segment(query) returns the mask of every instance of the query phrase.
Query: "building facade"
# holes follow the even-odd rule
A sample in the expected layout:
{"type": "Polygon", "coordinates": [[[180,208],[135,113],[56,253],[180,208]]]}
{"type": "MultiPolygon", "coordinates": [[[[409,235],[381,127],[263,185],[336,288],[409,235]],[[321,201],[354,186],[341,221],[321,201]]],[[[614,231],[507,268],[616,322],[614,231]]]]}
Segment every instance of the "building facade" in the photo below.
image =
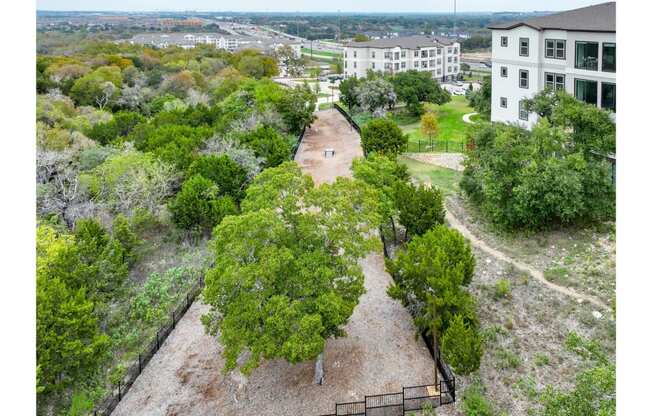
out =
{"type": "Polygon", "coordinates": [[[411,70],[430,72],[434,78],[444,81],[449,81],[457,78],[460,72],[460,43],[430,36],[411,36],[350,43],[345,46],[343,52],[344,75],[348,78],[354,76],[360,78],[365,77],[368,70],[379,71],[383,73],[396,73],[411,70]]]}
{"type": "Polygon", "coordinates": [[[546,88],[561,89],[583,101],[611,111],[616,112],[616,50],[615,3],[606,3],[518,22],[489,26],[492,31],[492,90],[491,121],[517,123],[530,129],[536,122],[536,115],[524,110],[523,100],[531,97],[546,88]]]}

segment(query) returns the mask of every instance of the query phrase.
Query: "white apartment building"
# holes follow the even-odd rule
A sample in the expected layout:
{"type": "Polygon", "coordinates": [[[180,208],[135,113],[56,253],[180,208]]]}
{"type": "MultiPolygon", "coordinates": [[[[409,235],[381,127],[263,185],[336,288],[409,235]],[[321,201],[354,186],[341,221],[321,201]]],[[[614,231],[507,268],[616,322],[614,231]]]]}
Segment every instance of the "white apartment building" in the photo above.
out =
{"type": "Polygon", "coordinates": [[[345,45],[343,53],[344,74],[346,78],[355,76],[359,78],[365,77],[368,70],[379,71],[385,73],[395,73],[410,70],[414,70],[431,72],[432,76],[442,81],[449,81],[457,78],[460,71],[460,43],[430,36],[419,35],[414,36],[375,40],[364,42],[353,42],[345,45]]]}
{"type": "Polygon", "coordinates": [[[546,87],[564,90],[582,101],[616,112],[616,48],[615,3],[610,2],[512,23],[489,25],[492,32],[492,88],[491,121],[518,123],[530,129],[536,122],[536,115],[523,109],[523,100],[531,97],[546,87]]]}

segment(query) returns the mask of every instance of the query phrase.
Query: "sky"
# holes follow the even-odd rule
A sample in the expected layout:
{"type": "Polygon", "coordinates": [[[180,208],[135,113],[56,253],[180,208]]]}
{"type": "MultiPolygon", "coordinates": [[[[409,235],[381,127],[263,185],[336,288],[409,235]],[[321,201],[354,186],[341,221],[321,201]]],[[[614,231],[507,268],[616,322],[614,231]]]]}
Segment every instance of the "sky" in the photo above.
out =
{"type": "MultiPolygon", "coordinates": [[[[236,1],[214,0],[37,0],[38,10],[113,11],[182,11],[186,10],[209,11],[250,11],[273,12],[277,11],[288,12],[315,12],[319,11],[334,12],[340,11],[345,12],[452,12],[454,0],[402,0],[398,2],[394,0],[324,0],[320,1],[292,0],[240,0],[236,1]]],[[[457,11],[462,12],[491,11],[551,11],[566,10],[605,2],[607,0],[457,0],[457,11]]]]}

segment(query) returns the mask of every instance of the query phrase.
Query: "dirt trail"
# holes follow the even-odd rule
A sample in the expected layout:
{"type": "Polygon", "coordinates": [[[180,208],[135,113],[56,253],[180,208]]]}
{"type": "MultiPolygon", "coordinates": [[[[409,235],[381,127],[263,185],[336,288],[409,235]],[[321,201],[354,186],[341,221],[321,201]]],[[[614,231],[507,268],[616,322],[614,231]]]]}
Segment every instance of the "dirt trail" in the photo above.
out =
{"type": "MultiPolygon", "coordinates": [[[[512,265],[519,270],[527,273],[540,282],[549,288],[565,295],[570,296],[579,301],[586,301],[597,307],[610,310],[609,306],[599,299],[590,295],[580,293],[571,288],[555,284],[545,279],[543,272],[527,264],[512,258],[501,251],[490,246],[483,240],[477,237],[459,220],[446,208],[446,219],[452,228],[456,229],[476,247],[498,259],[508,263],[512,265]]],[[[437,162],[434,158],[431,162],[424,161],[422,162],[444,167],[449,167],[435,162],[437,162]]],[[[429,186],[433,185],[429,182],[425,182],[429,186]]]]}

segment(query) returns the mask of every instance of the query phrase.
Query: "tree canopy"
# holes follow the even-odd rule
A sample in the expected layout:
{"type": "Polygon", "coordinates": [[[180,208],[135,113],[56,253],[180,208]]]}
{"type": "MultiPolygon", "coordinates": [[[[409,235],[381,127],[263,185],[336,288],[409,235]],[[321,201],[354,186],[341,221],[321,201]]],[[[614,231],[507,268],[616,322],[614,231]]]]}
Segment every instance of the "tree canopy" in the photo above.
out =
{"type": "Polygon", "coordinates": [[[408,137],[405,135],[394,121],[388,118],[378,118],[370,121],[362,127],[361,136],[362,147],[366,155],[374,152],[394,158],[401,153],[407,148],[408,137]]]}

